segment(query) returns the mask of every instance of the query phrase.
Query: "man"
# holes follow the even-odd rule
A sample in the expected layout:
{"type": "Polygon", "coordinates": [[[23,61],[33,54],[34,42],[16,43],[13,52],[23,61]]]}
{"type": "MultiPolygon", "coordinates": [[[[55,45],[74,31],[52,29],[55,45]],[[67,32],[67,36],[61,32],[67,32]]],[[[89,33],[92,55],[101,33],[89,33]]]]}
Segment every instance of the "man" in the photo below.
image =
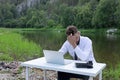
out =
{"type": "MultiPolygon", "coordinates": [[[[62,52],[64,54],[68,52],[73,58],[73,59],[78,60],[84,61],[88,62],[86,61],[91,61],[96,62],[94,58],[92,47],[92,41],[87,37],[81,36],[79,31],[78,31],[77,27],[73,26],[68,26],[66,30],[67,39],[64,43],[59,51],[60,52],[62,52]]],[[[84,80],[88,80],[89,78],[89,76],[75,74],[62,72],[58,72],[58,80],[70,80],[70,78],[82,78],[84,80]]]]}

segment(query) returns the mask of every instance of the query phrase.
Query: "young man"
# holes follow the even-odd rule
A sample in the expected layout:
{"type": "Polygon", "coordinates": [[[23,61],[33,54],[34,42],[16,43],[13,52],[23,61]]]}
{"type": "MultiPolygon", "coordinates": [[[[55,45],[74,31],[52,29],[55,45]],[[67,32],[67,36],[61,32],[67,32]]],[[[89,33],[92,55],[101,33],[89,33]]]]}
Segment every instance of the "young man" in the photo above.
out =
{"type": "MultiPolygon", "coordinates": [[[[88,62],[86,61],[91,61],[96,62],[94,58],[92,47],[92,41],[87,37],[81,36],[79,31],[78,31],[77,27],[73,26],[68,26],[66,30],[67,39],[64,43],[59,51],[60,52],[62,52],[64,54],[68,52],[73,58],[73,59],[78,60],[84,61],[88,62]]],[[[70,80],[70,78],[82,78],[84,80],[88,80],[89,78],[89,76],[75,74],[62,72],[58,72],[58,80],[70,80]]]]}

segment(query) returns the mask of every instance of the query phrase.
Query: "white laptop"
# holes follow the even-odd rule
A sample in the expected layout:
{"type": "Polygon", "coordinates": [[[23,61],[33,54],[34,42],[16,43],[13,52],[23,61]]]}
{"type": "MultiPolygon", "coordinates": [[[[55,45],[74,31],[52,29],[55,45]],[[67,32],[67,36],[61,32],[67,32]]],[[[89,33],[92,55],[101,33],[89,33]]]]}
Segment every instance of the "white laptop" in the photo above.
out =
{"type": "Polygon", "coordinates": [[[58,64],[62,65],[71,63],[72,62],[68,60],[64,60],[64,55],[61,53],[57,51],[47,50],[43,50],[44,56],[46,60],[47,63],[58,64]]]}

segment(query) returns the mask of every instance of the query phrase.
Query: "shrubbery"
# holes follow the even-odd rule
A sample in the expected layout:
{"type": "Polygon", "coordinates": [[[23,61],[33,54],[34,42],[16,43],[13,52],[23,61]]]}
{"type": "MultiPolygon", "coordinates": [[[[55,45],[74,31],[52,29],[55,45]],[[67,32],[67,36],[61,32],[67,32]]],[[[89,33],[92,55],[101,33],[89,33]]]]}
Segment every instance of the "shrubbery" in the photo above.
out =
{"type": "Polygon", "coordinates": [[[23,2],[25,2],[25,0],[24,0],[20,2],[12,2],[12,0],[6,0],[6,2],[0,3],[0,25],[4,27],[13,28],[36,28],[51,27],[55,27],[59,25],[61,25],[65,28],[69,25],[75,25],[79,27],[80,28],[110,28],[112,27],[119,28],[120,20],[119,21],[120,13],[120,1],[118,0],[54,0],[56,1],[48,0],[42,0],[45,2],[42,2],[42,1],[33,6],[29,7],[22,7],[25,8],[20,11],[15,8],[23,2]]]}

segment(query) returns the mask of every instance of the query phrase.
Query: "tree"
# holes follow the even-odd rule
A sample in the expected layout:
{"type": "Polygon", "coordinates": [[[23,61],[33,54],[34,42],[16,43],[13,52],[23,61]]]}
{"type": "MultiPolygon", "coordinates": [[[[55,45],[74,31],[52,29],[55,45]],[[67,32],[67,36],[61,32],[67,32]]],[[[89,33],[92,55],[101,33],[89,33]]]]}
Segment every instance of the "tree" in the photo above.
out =
{"type": "Polygon", "coordinates": [[[26,20],[27,18],[26,27],[34,27],[38,28],[45,27],[47,24],[46,25],[47,21],[47,17],[46,12],[42,10],[43,11],[41,11],[34,9],[29,9],[27,13],[27,17],[26,20]]]}
{"type": "Polygon", "coordinates": [[[73,25],[74,23],[74,15],[73,8],[71,7],[67,7],[63,9],[65,10],[62,11],[62,17],[61,15],[62,19],[62,22],[63,26],[67,27],[69,25],[73,25]]]}
{"type": "Polygon", "coordinates": [[[94,14],[94,16],[92,20],[93,27],[94,25],[96,28],[100,28],[101,26],[101,28],[114,27],[115,24],[116,26],[115,22],[115,18],[114,13],[116,9],[116,0],[100,0],[100,3],[98,5],[94,14]]]}
{"type": "Polygon", "coordinates": [[[79,27],[80,28],[88,28],[92,27],[91,24],[91,22],[93,14],[91,7],[89,3],[86,4],[86,5],[79,7],[79,6],[74,9],[74,12],[76,12],[75,15],[76,13],[75,21],[75,25],[79,27]]]}
{"type": "Polygon", "coordinates": [[[74,12],[73,12],[73,7],[70,7],[67,4],[61,4],[59,7],[58,6],[54,9],[54,12],[52,12],[52,14],[50,14],[54,16],[53,20],[54,19],[55,23],[61,24],[63,26],[66,28],[68,25],[71,25],[74,24],[74,12]],[[55,18],[55,17],[57,17],[55,18]],[[58,20],[56,21],[56,20],[58,20]],[[53,14],[54,14],[54,15],[53,14]]]}
{"type": "Polygon", "coordinates": [[[81,6],[84,5],[92,0],[79,0],[79,3],[77,3],[81,6]]]}
{"type": "Polygon", "coordinates": [[[62,4],[66,4],[70,6],[76,6],[79,2],[79,0],[58,0],[58,3],[62,4]]]}
{"type": "Polygon", "coordinates": [[[120,28],[120,0],[118,0],[118,5],[115,13],[116,23],[118,28],[120,28]]]}
{"type": "Polygon", "coordinates": [[[11,27],[12,26],[9,21],[14,18],[14,15],[13,12],[14,12],[14,5],[8,3],[5,3],[5,4],[0,4],[0,23],[1,23],[1,26],[11,27]],[[9,25],[7,26],[7,23],[9,23],[9,25]],[[9,25],[11,25],[11,26],[9,26],[9,25]]]}

